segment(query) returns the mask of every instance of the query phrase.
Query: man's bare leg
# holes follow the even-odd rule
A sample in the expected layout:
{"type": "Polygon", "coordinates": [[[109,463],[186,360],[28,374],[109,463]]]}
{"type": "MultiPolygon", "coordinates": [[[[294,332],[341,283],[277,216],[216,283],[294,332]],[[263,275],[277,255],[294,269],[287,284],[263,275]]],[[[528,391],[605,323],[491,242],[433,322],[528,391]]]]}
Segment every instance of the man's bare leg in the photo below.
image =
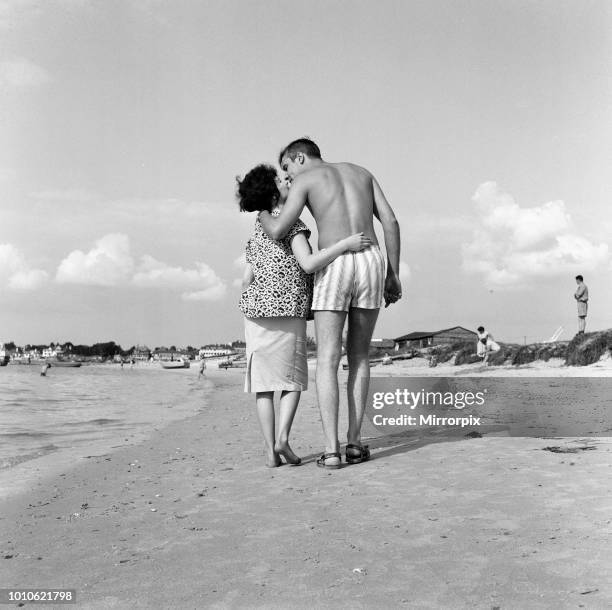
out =
{"type": "Polygon", "coordinates": [[[369,351],[371,341],[378,315],[380,309],[372,309],[350,308],[349,313],[347,344],[347,352],[349,371],[347,386],[348,402],[348,418],[349,424],[347,438],[348,444],[361,445],[361,427],[365,409],[370,378],[369,351]]]}
{"type": "MultiPolygon", "coordinates": [[[[316,333],[317,351],[316,385],[318,402],[324,434],[326,438],[325,453],[339,452],[338,427],[339,394],[338,383],[338,369],[342,351],[342,332],[347,313],[343,311],[314,311],[316,333]]],[[[339,459],[329,459],[330,464],[339,463],[339,459]]]]}

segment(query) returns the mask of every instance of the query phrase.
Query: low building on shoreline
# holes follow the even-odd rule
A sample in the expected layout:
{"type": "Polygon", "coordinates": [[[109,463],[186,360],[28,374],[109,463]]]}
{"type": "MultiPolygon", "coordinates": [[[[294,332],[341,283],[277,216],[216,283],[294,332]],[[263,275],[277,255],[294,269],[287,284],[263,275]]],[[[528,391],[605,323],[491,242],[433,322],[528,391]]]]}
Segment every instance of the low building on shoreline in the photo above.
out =
{"type": "Polygon", "coordinates": [[[437,331],[423,331],[413,332],[393,339],[400,349],[409,348],[424,348],[444,344],[452,344],[460,342],[476,342],[478,337],[476,331],[471,331],[461,326],[457,326],[437,331]]]}

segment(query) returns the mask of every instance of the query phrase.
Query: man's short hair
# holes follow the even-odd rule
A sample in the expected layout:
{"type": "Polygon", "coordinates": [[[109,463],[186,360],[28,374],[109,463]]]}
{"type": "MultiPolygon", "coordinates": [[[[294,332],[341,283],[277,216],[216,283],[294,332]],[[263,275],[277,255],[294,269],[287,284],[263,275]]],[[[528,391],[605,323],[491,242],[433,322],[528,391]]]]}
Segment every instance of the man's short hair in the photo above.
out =
{"type": "Polygon", "coordinates": [[[578,275],[574,278],[579,281],[583,281],[583,277],[582,275],[578,275]]]}
{"type": "Polygon", "coordinates": [[[280,152],[278,160],[280,166],[282,162],[283,157],[288,156],[294,161],[298,153],[302,153],[312,158],[321,159],[321,153],[319,148],[315,142],[307,138],[301,138],[291,142],[280,152]]]}
{"type": "Polygon", "coordinates": [[[480,326],[476,329],[480,332],[483,332],[485,330],[483,326],[480,326]]]}

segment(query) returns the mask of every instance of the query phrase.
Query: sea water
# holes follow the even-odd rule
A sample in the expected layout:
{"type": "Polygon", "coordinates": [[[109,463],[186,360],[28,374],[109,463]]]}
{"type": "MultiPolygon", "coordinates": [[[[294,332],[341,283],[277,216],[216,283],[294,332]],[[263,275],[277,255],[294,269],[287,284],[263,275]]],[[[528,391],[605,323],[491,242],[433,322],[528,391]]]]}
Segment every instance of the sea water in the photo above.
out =
{"type": "Polygon", "coordinates": [[[93,450],[99,453],[142,440],[155,429],[163,427],[167,423],[194,415],[206,405],[206,395],[212,385],[204,378],[198,378],[197,372],[192,369],[178,370],[163,370],[159,366],[143,365],[133,367],[116,365],[92,365],[75,368],[52,367],[45,376],[40,375],[41,366],[11,365],[0,368],[0,473],[25,462],[52,454],[67,452],[85,458],[93,450]]]}

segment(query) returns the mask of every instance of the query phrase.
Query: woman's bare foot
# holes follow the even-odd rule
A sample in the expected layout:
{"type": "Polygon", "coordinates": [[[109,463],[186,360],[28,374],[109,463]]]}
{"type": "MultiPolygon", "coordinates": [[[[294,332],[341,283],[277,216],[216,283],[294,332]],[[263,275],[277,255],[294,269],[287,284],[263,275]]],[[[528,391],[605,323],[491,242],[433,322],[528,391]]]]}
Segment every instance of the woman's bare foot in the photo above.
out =
{"type": "Polygon", "coordinates": [[[282,462],[279,455],[277,451],[276,450],[267,455],[266,463],[266,467],[271,468],[273,468],[281,466],[282,462]]]}
{"type": "Polygon", "coordinates": [[[301,464],[301,458],[299,457],[293,452],[288,443],[278,443],[278,441],[275,445],[275,451],[280,455],[284,457],[287,463],[293,465],[297,465],[301,464]]]}

